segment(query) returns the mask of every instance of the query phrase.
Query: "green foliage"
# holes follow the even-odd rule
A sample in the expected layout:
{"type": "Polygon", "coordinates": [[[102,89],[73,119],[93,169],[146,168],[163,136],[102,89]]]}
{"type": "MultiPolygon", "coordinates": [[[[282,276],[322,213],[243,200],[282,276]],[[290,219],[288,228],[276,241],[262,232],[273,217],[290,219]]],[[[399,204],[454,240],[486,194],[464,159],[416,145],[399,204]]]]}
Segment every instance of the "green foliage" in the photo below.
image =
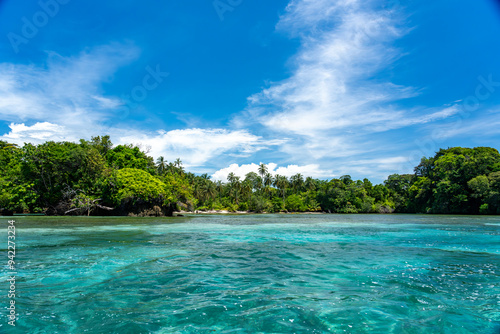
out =
{"type": "Polygon", "coordinates": [[[113,169],[131,168],[144,170],[154,174],[155,170],[153,158],[146,155],[146,153],[142,152],[139,147],[130,145],[119,145],[114,148],[110,150],[108,150],[105,156],[108,163],[113,169]]]}
{"type": "Polygon", "coordinates": [[[485,203],[480,206],[480,214],[488,214],[490,212],[489,208],[489,204],[487,203],[485,203]]]}
{"type": "Polygon", "coordinates": [[[97,202],[101,199],[98,199],[92,196],[88,196],[83,193],[81,193],[77,195],[71,200],[71,207],[75,209],[77,209],[84,213],[86,213],[88,217],[89,216],[91,212],[95,210],[97,207],[97,202]]]}
{"type": "Polygon", "coordinates": [[[292,194],[286,198],[285,204],[285,208],[287,211],[294,212],[303,212],[307,211],[307,207],[304,202],[302,198],[297,194],[292,194]]]}
{"type": "Polygon", "coordinates": [[[271,207],[270,212],[281,212],[285,210],[284,204],[282,200],[278,197],[274,197],[271,201],[271,207]]]}
{"type": "Polygon", "coordinates": [[[39,145],[25,144],[22,148],[0,140],[0,207],[18,212],[46,212],[54,214],[69,212],[88,215],[114,208],[113,214],[151,214],[170,213],[175,209],[192,210],[216,210],[264,212],[310,212],[319,211],[335,213],[388,213],[392,212],[500,214],[500,154],[494,148],[480,147],[471,149],[458,147],[440,150],[433,157],[423,158],[413,174],[390,175],[384,184],[373,185],[368,179],[354,180],[348,175],[328,180],[319,180],[297,174],[290,177],[271,175],[265,164],[260,164],[257,172],[248,173],[243,180],[231,172],[226,182],[212,181],[207,174],[199,175],[185,172],[179,159],[169,162],[161,156],[155,161],[138,147],[131,145],[112,146],[109,136],[97,136],[88,141],[82,140],[78,143],[62,142],[47,142],[39,145]]]}
{"type": "Polygon", "coordinates": [[[36,193],[38,205],[45,208],[56,206],[63,198],[63,190],[69,186],[76,189],[86,189],[91,193],[101,191],[99,189],[106,174],[106,166],[103,157],[99,154],[97,150],[84,141],[79,144],[64,142],[59,143],[53,142],[49,142],[36,146],[27,143],[23,148],[21,162],[20,177],[27,183],[33,185],[32,190],[36,193]]]}
{"type": "Polygon", "coordinates": [[[14,182],[7,182],[3,178],[0,182],[0,208],[4,208],[10,210],[21,213],[40,212],[41,210],[37,205],[38,200],[38,196],[32,189],[34,185],[29,183],[23,184],[17,184],[14,182]]]}
{"type": "Polygon", "coordinates": [[[98,136],[96,137],[92,137],[91,140],[90,145],[92,145],[99,153],[102,157],[105,157],[109,150],[111,150],[112,146],[113,146],[109,136],[98,136]]]}
{"type": "Polygon", "coordinates": [[[468,181],[468,187],[471,189],[473,198],[483,199],[484,198],[490,193],[490,186],[488,177],[484,175],[480,175],[468,181]]]}
{"type": "Polygon", "coordinates": [[[407,174],[403,175],[394,174],[389,176],[387,180],[384,183],[385,187],[389,190],[390,197],[391,197],[394,204],[394,208],[396,212],[408,212],[412,211],[413,205],[410,201],[410,190],[415,178],[415,176],[411,174],[407,174]]]}
{"type": "Polygon", "coordinates": [[[415,169],[415,175],[403,181],[402,176],[391,176],[385,183],[391,192],[399,212],[426,212],[433,213],[476,214],[482,212],[497,213],[500,209],[498,201],[498,186],[500,159],[500,155],[496,149],[484,147],[468,148],[455,147],[438,151],[434,157],[422,158],[421,162],[415,169]]]}
{"type": "Polygon", "coordinates": [[[187,179],[178,175],[177,176],[170,174],[163,177],[159,179],[165,184],[166,193],[169,194],[167,198],[167,202],[181,204],[187,207],[192,207],[195,200],[192,187],[189,183],[187,179]]]}
{"type": "Polygon", "coordinates": [[[172,192],[167,190],[167,185],[143,170],[132,168],[124,168],[116,171],[112,179],[116,190],[113,195],[112,200],[115,205],[119,205],[124,200],[135,200],[139,199],[145,201],[149,201],[155,199],[160,199],[166,202],[175,200],[172,192]]]}
{"type": "MultiPolygon", "coordinates": [[[[157,175],[153,160],[137,147],[130,145],[119,145],[113,149],[109,136],[93,137],[91,141],[82,140],[78,143],[50,141],[39,145],[25,144],[21,149],[15,145],[0,141],[0,163],[4,166],[0,170],[0,207],[18,212],[46,212],[52,214],[63,214],[68,211],[81,214],[89,214],[99,208],[109,210],[120,205],[126,199],[134,203],[141,203],[145,210],[152,204],[173,208],[178,204],[183,204],[187,208],[192,208],[194,199],[191,186],[182,172],[179,159],[173,167],[176,174],[157,175]]],[[[115,210],[115,214],[125,214],[128,212],[115,210]]]]}
{"type": "Polygon", "coordinates": [[[21,174],[21,163],[23,156],[23,152],[17,145],[8,143],[0,140],[0,166],[3,166],[0,169],[0,208],[4,208],[10,210],[18,212],[27,212],[34,211],[39,212],[41,209],[36,205],[38,201],[38,195],[33,189],[34,183],[25,181],[21,174]]]}

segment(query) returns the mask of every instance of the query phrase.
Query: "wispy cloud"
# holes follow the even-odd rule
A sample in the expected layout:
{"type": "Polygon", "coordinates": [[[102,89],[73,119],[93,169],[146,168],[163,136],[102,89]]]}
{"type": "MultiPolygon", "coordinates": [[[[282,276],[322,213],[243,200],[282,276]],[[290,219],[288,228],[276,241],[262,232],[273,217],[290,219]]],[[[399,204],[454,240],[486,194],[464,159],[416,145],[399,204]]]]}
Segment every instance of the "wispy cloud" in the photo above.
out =
{"type": "Polygon", "coordinates": [[[498,135],[500,124],[500,119],[492,117],[486,113],[486,117],[482,115],[475,119],[465,119],[458,117],[452,122],[447,123],[431,129],[427,129],[428,132],[434,131],[434,141],[441,142],[450,138],[467,136],[474,137],[481,137],[485,139],[491,139],[498,135]]]}
{"type": "Polygon", "coordinates": [[[249,98],[248,113],[264,125],[275,130],[289,132],[305,136],[312,136],[319,131],[334,131],[338,133],[352,126],[365,127],[386,122],[403,115],[403,111],[389,105],[392,102],[417,95],[417,91],[410,87],[402,87],[390,82],[373,79],[373,75],[385,68],[401,56],[401,52],[392,46],[392,42],[403,35],[404,31],[398,27],[396,20],[386,11],[369,11],[358,1],[302,1],[293,1],[287,8],[287,13],[278,24],[276,28],[300,35],[303,49],[294,57],[295,70],[291,77],[272,86],[249,98]]]}
{"type": "Polygon", "coordinates": [[[156,157],[163,156],[170,160],[181,157],[184,164],[188,167],[200,167],[216,158],[223,161],[228,157],[248,157],[260,150],[268,148],[271,146],[282,144],[282,141],[263,141],[261,137],[244,130],[211,129],[192,128],[188,129],[167,131],[160,131],[155,134],[141,133],[137,131],[130,135],[120,137],[120,142],[125,143],[135,143],[145,145],[151,148],[151,154],[156,157]]]}
{"type": "Polygon", "coordinates": [[[119,99],[103,96],[101,92],[101,85],[122,66],[129,63],[138,57],[139,51],[135,46],[112,44],[87,50],[74,57],[64,57],[58,54],[50,52],[45,66],[25,65],[5,63],[0,63],[0,119],[13,122],[26,121],[46,121],[69,125],[75,122],[87,121],[93,123],[106,117],[109,109],[114,107],[119,103],[119,99]]]}
{"type": "Polygon", "coordinates": [[[38,144],[48,140],[61,141],[77,141],[82,138],[87,139],[91,136],[108,134],[116,144],[131,143],[149,147],[153,156],[164,156],[170,160],[181,158],[187,167],[201,167],[208,162],[212,163],[214,159],[220,161],[226,161],[228,157],[237,158],[247,157],[263,149],[282,144],[283,140],[263,141],[261,137],[244,130],[191,128],[169,131],[158,129],[152,129],[139,122],[123,121],[117,117],[124,103],[119,97],[102,94],[102,85],[122,67],[130,63],[136,59],[140,51],[133,46],[113,44],[85,51],[75,57],[64,57],[50,52],[46,66],[0,64],[0,119],[9,122],[10,131],[4,134],[0,139],[20,144],[27,142],[38,144]]]}
{"type": "Polygon", "coordinates": [[[45,65],[0,63],[0,118],[11,127],[0,139],[18,143],[29,142],[38,143],[47,140],[66,140],[73,141],[93,135],[110,134],[114,143],[133,143],[151,147],[151,154],[156,157],[163,155],[169,160],[179,157],[194,171],[211,172],[218,170],[213,177],[224,178],[231,170],[238,173],[255,169],[255,160],[263,158],[276,164],[274,171],[290,176],[298,172],[317,177],[331,177],[349,173],[382,179],[390,173],[396,172],[404,154],[414,143],[413,137],[396,142],[392,139],[406,136],[405,130],[430,132],[438,123],[443,138],[488,129],[487,133],[496,131],[491,122],[477,122],[467,127],[445,128],[443,120],[452,119],[459,111],[458,102],[442,106],[421,106],[407,101],[418,101],[425,91],[424,87],[412,87],[393,81],[390,72],[407,54],[395,43],[411,32],[400,12],[380,8],[380,1],[342,0],[291,0],[276,26],[276,31],[300,42],[299,51],[289,59],[290,77],[274,82],[249,97],[245,110],[237,115],[228,126],[209,128],[204,121],[182,109],[169,114],[187,122],[184,129],[169,131],[160,129],[163,119],[142,107],[136,110],[136,119],[150,119],[134,122],[116,117],[126,101],[105,91],[104,83],[114,86],[113,75],[139,58],[141,50],[132,44],[111,44],[87,49],[72,57],[49,52],[45,65]]]}
{"type": "MultiPolygon", "coordinates": [[[[301,48],[291,60],[292,74],[289,78],[272,84],[260,92],[249,97],[247,109],[235,118],[234,125],[259,124],[268,129],[269,136],[286,136],[290,138],[280,149],[299,161],[317,163],[334,168],[336,172],[344,173],[364,168],[353,163],[339,163],[340,158],[356,161],[364,157],[375,157],[381,153],[381,133],[416,125],[430,123],[450,117],[459,112],[456,106],[436,108],[421,107],[403,108],[402,103],[405,99],[420,96],[421,88],[398,85],[382,74],[406,54],[395,46],[396,41],[410,32],[412,28],[405,26],[401,14],[391,10],[376,8],[374,1],[347,0],[292,0],[277,25],[278,30],[300,40],[301,48]]],[[[386,174],[392,165],[378,164],[374,161],[370,176],[383,170],[386,174]]]]}

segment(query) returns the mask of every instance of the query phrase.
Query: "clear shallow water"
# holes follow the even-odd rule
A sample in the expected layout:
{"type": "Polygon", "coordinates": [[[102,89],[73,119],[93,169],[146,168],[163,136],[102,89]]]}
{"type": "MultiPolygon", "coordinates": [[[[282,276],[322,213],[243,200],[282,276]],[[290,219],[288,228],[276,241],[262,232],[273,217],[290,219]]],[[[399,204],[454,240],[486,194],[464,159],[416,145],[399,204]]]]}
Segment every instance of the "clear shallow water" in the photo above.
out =
{"type": "MultiPolygon", "coordinates": [[[[8,325],[5,316],[0,323],[0,333],[483,333],[500,334],[500,217],[417,216],[413,215],[252,215],[248,216],[200,216],[181,218],[86,218],[16,217],[17,270],[16,301],[19,318],[15,329],[8,325]]],[[[0,305],[6,314],[8,285],[5,265],[1,276],[0,305]]],[[[2,251],[6,263],[6,217],[3,223],[2,251]]]]}

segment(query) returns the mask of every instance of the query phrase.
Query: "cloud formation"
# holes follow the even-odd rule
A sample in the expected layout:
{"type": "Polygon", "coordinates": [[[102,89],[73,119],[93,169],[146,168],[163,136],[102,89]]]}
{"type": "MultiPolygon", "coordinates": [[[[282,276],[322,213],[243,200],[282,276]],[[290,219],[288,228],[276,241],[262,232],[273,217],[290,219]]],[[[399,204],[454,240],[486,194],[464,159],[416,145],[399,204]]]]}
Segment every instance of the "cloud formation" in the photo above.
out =
{"type": "Polygon", "coordinates": [[[46,66],[0,64],[0,119],[10,122],[9,132],[4,134],[0,139],[21,145],[26,142],[37,144],[50,140],[76,142],[80,139],[89,139],[90,135],[109,134],[115,144],[131,143],[150,148],[150,152],[154,157],[163,156],[171,160],[181,158],[187,167],[200,167],[218,157],[223,162],[227,157],[242,158],[271,146],[282,144],[283,140],[263,141],[261,137],[253,134],[246,130],[189,128],[169,131],[147,129],[139,123],[129,122],[123,114],[124,101],[119,97],[102,94],[101,86],[122,67],[135,60],[140,51],[133,46],[111,44],[85,51],[74,57],[63,57],[52,52],[49,56],[46,66]]]}
{"type": "Polygon", "coordinates": [[[163,156],[169,160],[173,160],[180,157],[187,167],[203,167],[203,165],[219,156],[247,157],[258,151],[273,145],[280,145],[281,141],[264,142],[261,137],[252,134],[245,130],[209,129],[193,128],[180,130],[164,131],[160,131],[155,134],[145,134],[137,132],[131,135],[120,137],[120,143],[137,143],[151,147],[151,154],[156,157],[163,156]]]}
{"type": "MultiPolygon", "coordinates": [[[[445,127],[442,121],[455,117],[459,111],[458,103],[432,107],[407,103],[424,94],[426,87],[412,87],[394,81],[392,72],[405,57],[404,51],[396,47],[398,41],[411,32],[400,11],[380,8],[381,1],[341,0],[291,0],[276,25],[277,32],[300,42],[297,53],[288,60],[290,77],[270,84],[249,97],[245,110],[232,119],[228,126],[210,127],[191,110],[170,111],[163,101],[157,102],[156,109],[166,109],[157,115],[140,106],[134,121],[122,113],[127,102],[104,88],[117,84],[112,77],[139,59],[141,50],[133,44],[112,43],[87,49],[73,56],[63,56],[53,52],[47,53],[47,61],[42,64],[24,64],[0,63],[0,117],[10,128],[0,139],[21,144],[25,142],[40,143],[47,140],[74,141],[94,135],[109,134],[115,144],[132,143],[148,147],[154,157],[163,156],[168,160],[180,158],[191,171],[214,173],[214,178],[224,179],[230,171],[244,174],[256,168],[256,160],[272,161],[277,173],[289,176],[298,173],[323,178],[350,173],[381,179],[394,172],[410,172],[411,168],[402,170],[396,165],[405,164],[402,152],[415,150],[414,136],[398,141],[409,131],[431,133],[437,124],[442,125],[441,138],[457,137],[462,133],[496,133],[492,122],[478,121],[467,127],[445,127]],[[162,129],[160,124],[166,114],[188,119],[185,128],[177,130],[162,129]]],[[[126,91],[130,95],[135,87],[126,91]]],[[[164,81],[176,79],[170,76],[164,81]]]]}
{"type": "MultiPolygon", "coordinates": [[[[297,54],[291,59],[292,73],[290,77],[275,83],[248,98],[248,105],[245,111],[234,119],[237,126],[251,123],[266,127],[271,136],[292,138],[279,148],[295,159],[308,163],[320,163],[324,166],[334,167],[336,172],[341,174],[361,168],[353,163],[345,163],[346,158],[355,161],[368,157],[375,160],[377,154],[388,154],[379,149],[391,143],[384,143],[382,133],[446,119],[458,113],[457,106],[446,106],[441,108],[413,107],[401,107],[401,101],[420,95],[420,89],[394,83],[384,72],[404,56],[404,52],[394,46],[396,41],[408,34],[411,29],[404,26],[400,14],[392,10],[377,8],[375,2],[355,0],[291,0],[275,29],[300,40],[301,46],[297,54]],[[336,162],[342,158],[342,163],[336,162]]],[[[387,174],[387,164],[374,164],[369,176],[383,169],[387,174]]]]}
{"type": "MultiPolygon", "coordinates": [[[[332,171],[322,170],[318,164],[302,165],[304,166],[294,165],[289,165],[285,167],[280,167],[275,163],[268,163],[266,165],[270,174],[274,176],[279,175],[289,177],[301,173],[304,177],[325,178],[330,178],[335,176],[332,171]]],[[[259,164],[252,163],[250,164],[244,164],[240,165],[236,164],[232,164],[228,167],[218,170],[211,176],[213,180],[219,180],[225,182],[229,174],[232,173],[244,180],[246,174],[253,172],[258,173],[259,164]]]]}
{"type": "Polygon", "coordinates": [[[0,119],[13,122],[24,121],[44,121],[67,125],[83,121],[89,121],[93,124],[109,116],[109,111],[121,103],[117,98],[103,96],[101,92],[101,85],[121,67],[133,61],[139,55],[139,50],[132,46],[111,44],[84,51],[74,57],[64,57],[52,52],[48,54],[47,63],[41,66],[4,63],[0,63],[0,119]]]}

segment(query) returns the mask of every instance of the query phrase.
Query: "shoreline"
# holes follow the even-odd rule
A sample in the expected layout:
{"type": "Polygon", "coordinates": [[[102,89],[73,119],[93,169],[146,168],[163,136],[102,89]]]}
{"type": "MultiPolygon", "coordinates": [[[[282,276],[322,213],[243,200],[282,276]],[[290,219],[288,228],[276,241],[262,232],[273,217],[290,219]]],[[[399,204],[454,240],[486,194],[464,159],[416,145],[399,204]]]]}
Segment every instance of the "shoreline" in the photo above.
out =
{"type": "Polygon", "coordinates": [[[210,210],[204,211],[196,210],[194,211],[174,211],[173,214],[175,216],[187,214],[192,215],[201,215],[206,214],[215,215],[219,214],[226,215],[234,214],[235,215],[260,214],[314,214],[318,215],[327,214],[326,212],[270,212],[263,212],[259,213],[250,211],[236,211],[232,212],[227,210],[210,210]]]}

